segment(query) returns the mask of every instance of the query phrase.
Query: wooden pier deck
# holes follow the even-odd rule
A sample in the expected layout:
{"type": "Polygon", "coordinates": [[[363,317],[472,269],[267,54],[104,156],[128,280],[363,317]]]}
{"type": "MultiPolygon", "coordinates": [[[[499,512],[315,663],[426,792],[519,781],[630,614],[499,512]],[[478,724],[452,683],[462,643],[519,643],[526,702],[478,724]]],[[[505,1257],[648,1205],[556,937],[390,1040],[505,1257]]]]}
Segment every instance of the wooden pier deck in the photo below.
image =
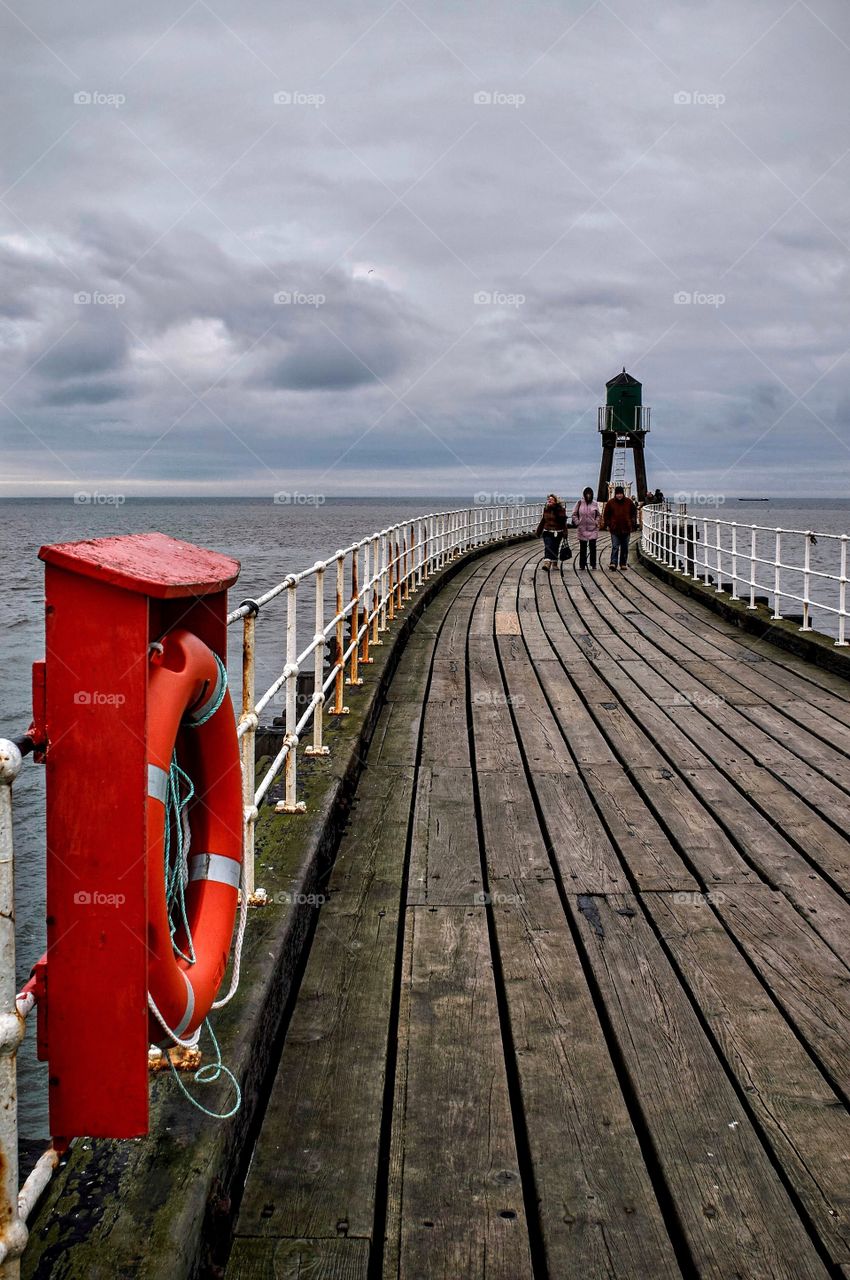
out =
{"type": "Polygon", "coordinates": [[[850,906],[850,683],[744,634],[634,565],[628,574],[542,573],[538,543],[497,549],[465,567],[424,612],[393,679],[328,886],[239,1213],[227,1280],[267,1277],[427,1280],[696,1276],[753,1278],[850,1276],[850,906]]]}

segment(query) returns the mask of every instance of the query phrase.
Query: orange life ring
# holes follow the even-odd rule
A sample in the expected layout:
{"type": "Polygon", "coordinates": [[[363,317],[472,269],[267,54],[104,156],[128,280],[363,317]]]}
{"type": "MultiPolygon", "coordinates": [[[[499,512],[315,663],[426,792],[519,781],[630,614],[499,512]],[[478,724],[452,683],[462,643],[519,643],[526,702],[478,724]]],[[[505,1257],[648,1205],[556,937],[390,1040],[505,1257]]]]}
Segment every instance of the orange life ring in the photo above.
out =
{"type": "MultiPolygon", "coordinates": [[[[149,994],[161,1016],[175,1036],[185,1040],[195,1032],[209,1012],[226,970],[235,917],[243,853],[240,757],[232,704],[223,687],[223,670],[209,646],[185,629],[174,629],[163,638],[160,655],[152,662],[149,683],[148,722],[147,874],[148,914],[149,994]],[[188,936],[181,925],[172,942],[165,884],[165,818],[169,771],[175,747],[195,790],[188,809],[190,834],[185,909],[195,962],[183,958],[189,951],[188,936]]],[[[151,1012],[150,1037],[153,1044],[163,1041],[163,1028],[151,1012]]]]}

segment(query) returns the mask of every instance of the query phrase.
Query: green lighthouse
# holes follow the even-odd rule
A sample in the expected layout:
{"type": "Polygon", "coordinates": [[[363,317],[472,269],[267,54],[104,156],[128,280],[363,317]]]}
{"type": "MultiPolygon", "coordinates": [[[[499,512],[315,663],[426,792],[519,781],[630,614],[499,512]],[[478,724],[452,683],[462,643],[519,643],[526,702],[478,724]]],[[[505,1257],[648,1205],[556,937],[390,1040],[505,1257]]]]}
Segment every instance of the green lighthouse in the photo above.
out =
{"type": "Polygon", "coordinates": [[[603,451],[597,498],[604,502],[609,496],[609,485],[615,482],[625,484],[625,449],[632,449],[634,456],[637,497],[641,500],[646,497],[647,487],[644,445],[645,437],[650,429],[650,408],[642,404],[642,384],[623,368],[622,372],[606,383],[606,403],[598,408],[598,429],[602,436],[603,451]],[[623,450],[620,460],[623,476],[619,474],[611,481],[616,449],[623,450]]]}

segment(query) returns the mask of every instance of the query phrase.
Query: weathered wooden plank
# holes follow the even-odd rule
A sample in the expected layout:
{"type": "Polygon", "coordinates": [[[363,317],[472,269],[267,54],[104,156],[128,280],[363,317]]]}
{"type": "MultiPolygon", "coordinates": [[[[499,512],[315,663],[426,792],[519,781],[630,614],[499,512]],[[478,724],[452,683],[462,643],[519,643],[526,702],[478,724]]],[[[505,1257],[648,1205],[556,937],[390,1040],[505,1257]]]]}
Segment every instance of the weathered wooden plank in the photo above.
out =
{"type": "MultiPolygon", "coordinates": [[[[727,708],[725,716],[722,705],[715,702],[713,695],[703,696],[704,706],[722,729],[728,725],[736,740],[746,748],[750,763],[738,763],[713,749],[704,725],[692,718],[687,727],[693,737],[698,738],[704,751],[703,764],[712,763],[734,780],[740,773],[756,765],[763,765],[792,791],[818,811],[822,818],[841,824],[845,830],[850,823],[850,796],[821,772],[809,767],[787,748],[761,728],[747,721],[727,708]]],[[[691,769],[696,762],[687,759],[678,742],[673,753],[676,762],[691,769]]],[[[765,661],[764,665],[774,669],[774,664],[765,661]]],[[[664,737],[665,745],[669,739],[668,732],[664,737]]]]}
{"type": "Polygon", "coordinates": [[[583,778],[569,775],[559,777],[535,775],[533,781],[536,794],[553,847],[552,852],[559,868],[565,885],[570,892],[590,893],[623,891],[629,887],[624,869],[588,796],[583,778]]]}
{"type": "Polygon", "coordinates": [[[503,855],[504,844],[498,840],[486,843],[493,904],[524,1115],[535,1179],[548,1272],[552,1276],[673,1278],[679,1272],[654,1191],[553,880],[536,880],[518,885],[499,876],[508,861],[503,855]]]}
{"type": "Polygon", "coordinates": [[[726,1063],[746,1094],[747,1102],[789,1178],[834,1263],[850,1262],[850,1116],[728,935],[702,894],[647,894],[643,900],[720,1047],[726,1063]]]}
{"type": "MultiPolygon", "coordinates": [[[[528,767],[537,771],[554,773],[575,772],[575,765],[527,653],[524,664],[518,660],[505,665],[507,676],[507,691],[500,694],[492,694],[486,689],[479,688],[476,673],[472,673],[472,701],[484,702],[493,697],[502,697],[512,710],[516,723],[516,733],[521,743],[528,767]]],[[[500,652],[503,644],[500,638],[497,643],[500,652]]]]}
{"type": "MultiPolygon", "coordinates": [[[[786,714],[784,707],[763,706],[759,701],[751,705],[745,697],[736,705],[724,696],[725,678],[713,665],[712,658],[723,656],[718,649],[709,647],[701,656],[710,659],[700,668],[705,680],[696,680],[691,702],[716,724],[722,721],[722,725],[759,763],[781,765],[788,762],[788,754],[803,758],[828,774],[843,768],[847,758],[807,730],[804,717],[793,719],[786,714]]],[[[688,641],[695,639],[695,632],[683,629],[674,616],[667,614],[663,626],[657,621],[637,612],[627,618],[638,630],[652,640],[659,656],[650,661],[664,674],[679,671],[683,661],[688,661],[687,646],[674,637],[683,632],[688,641]]],[[[843,750],[850,742],[843,726],[836,726],[833,738],[843,750]]],[[[728,762],[728,755],[716,746],[710,752],[718,763],[728,762]]],[[[671,717],[681,721],[681,714],[671,710],[671,717]]],[[[693,722],[693,727],[704,734],[705,730],[693,722]]],[[[695,669],[691,660],[689,670],[695,669]]]]}
{"type": "Polygon", "coordinates": [[[368,1239],[372,1232],[382,1101],[399,904],[412,790],[412,772],[371,765],[364,778],[327,887],[328,901],[321,907],[315,935],[243,1197],[236,1234],[284,1237],[336,1237],[342,1230],[368,1239]]]}
{"type": "Polygon", "coordinates": [[[429,693],[429,700],[448,702],[462,705],[466,695],[466,678],[465,663],[459,658],[444,658],[438,654],[432,665],[429,693]]]}
{"type": "Polygon", "coordinates": [[[634,897],[569,897],[569,903],[639,1105],[652,1135],[653,1146],[693,1262],[693,1273],[702,1277],[763,1276],[778,1280],[798,1280],[827,1274],[719,1060],[702,1030],[687,997],[634,897]]]}
{"type": "Polygon", "coordinates": [[[697,883],[631,781],[630,774],[618,765],[587,766],[581,772],[606,825],[619,856],[629,868],[638,887],[643,890],[696,890],[697,883]]]}
{"type": "Polygon", "coordinates": [[[683,620],[687,618],[687,625],[705,633],[711,632],[732,640],[733,647],[728,650],[734,655],[740,654],[742,662],[747,654],[752,658],[764,658],[770,665],[770,678],[783,684],[788,680],[786,687],[799,689],[802,697],[820,690],[826,690],[845,700],[850,700],[850,685],[842,677],[814,666],[797,657],[775,647],[765,638],[748,635],[703,607],[700,602],[678,595],[672,596],[651,572],[641,569],[629,579],[627,586],[630,596],[634,593],[634,598],[643,598],[642,608],[646,611],[676,614],[683,620]]]}
{"type": "Polygon", "coordinates": [[[512,1125],[487,926],[485,908],[418,907],[411,910],[406,946],[411,956],[408,1025],[400,1028],[399,1039],[406,1051],[399,1063],[399,1083],[403,1097],[396,1110],[397,1122],[403,1126],[403,1161],[391,1168],[391,1225],[395,1214],[399,1225],[398,1276],[403,1280],[456,1277],[509,1280],[531,1275],[528,1234],[512,1125]]]}
{"type": "Polygon", "coordinates": [[[483,889],[474,806],[472,773],[468,768],[468,750],[465,756],[457,756],[459,767],[447,768],[423,766],[418,776],[407,900],[409,905],[423,904],[468,906],[475,905],[483,889]]]}
{"type": "Polygon", "coordinates": [[[516,636],[520,635],[520,623],[519,614],[515,611],[502,610],[497,609],[495,613],[495,634],[498,635],[508,636],[512,635],[516,636]]]}
{"type": "Polygon", "coordinates": [[[352,803],[346,831],[335,860],[320,889],[343,912],[358,912],[376,906],[398,907],[403,864],[414,791],[414,771],[412,767],[394,768],[370,761],[362,775],[352,803]]]}
{"type": "Polygon", "coordinates": [[[816,1058],[820,1061],[846,1097],[850,1086],[850,971],[793,908],[782,894],[762,885],[719,897],[716,910],[739,942],[771,992],[816,1058]]]}
{"type": "Polygon", "coordinates": [[[370,1242],[356,1239],[286,1240],[260,1239],[240,1237],[236,1239],[227,1268],[227,1280],[367,1280],[370,1242]]]}
{"type": "Polygon", "coordinates": [[[747,883],[754,878],[753,873],[712,815],[680,778],[670,769],[639,769],[631,770],[631,776],[663,827],[688,864],[692,865],[706,884],[733,883],[747,883]]]}
{"type": "MultiPolygon", "coordinates": [[[[646,684],[646,672],[651,670],[646,663],[635,659],[633,652],[627,662],[610,662],[617,651],[611,647],[612,633],[605,623],[599,623],[600,631],[593,637],[597,643],[597,653],[592,659],[592,666],[598,672],[603,672],[606,684],[613,690],[614,700],[626,702],[655,740],[660,741],[680,759],[696,766],[708,763],[708,757],[667,717],[666,710],[658,702],[659,685],[646,684]]],[[[549,623],[554,642],[560,649],[565,634],[568,641],[572,639],[575,616],[571,603],[567,601],[563,606],[561,615],[549,623]]],[[[619,763],[612,752],[607,759],[587,760],[587,764],[619,763]]],[[[673,697],[676,686],[668,681],[663,681],[663,689],[673,697]]]]}
{"type": "MultiPolygon", "coordinates": [[[[758,726],[745,718],[738,710],[719,701],[719,696],[696,685],[687,688],[689,706],[677,706],[678,698],[662,708],[664,716],[671,716],[657,728],[659,737],[678,764],[696,768],[711,763],[729,774],[755,764],[763,764],[794,785],[802,765],[800,758],[758,726]],[[693,759],[693,743],[697,743],[701,759],[693,759]],[[684,733],[677,728],[670,729],[671,722],[679,722],[684,733]]],[[[820,775],[819,783],[813,770],[808,772],[816,782],[814,792],[809,789],[800,792],[828,818],[836,796],[842,804],[848,797],[820,775]]],[[[632,699],[644,723],[657,724],[657,712],[640,704],[640,693],[633,690],[632,699]]],[[[622,673],[606,671],[606,676],[624,697],[629,693],[622,686],[622,673]]],[[[665,668],[668,687],[674,689],[678,667],[665,668]]],[[[659,666],[664,665],[656,658],[654,662],[659,666]]]]}
{"type": "Polygon", "coordinates": [[[488,846],[492,847],[496,841],[500,842],[500,875],[513,877],[518,884],[538,876],[551,877],[552,873],[547,851],[544,846],[525,774],[519,771],[505,771],[501,774],[485,773],[478,776],[483,827],[488,846]]]}
{"type": "Polygon", "coordinates": [[[429,698],[424,707],[424,717],[422,733],[421,758],[422,763],[432,766],[452,763],[452,745],[456,742],[459,730],[465,730],[466,722],[466,699],[457,698],[441,701],[429,698]]]}
{"type": "MultiPolygon", "coordinates": [[[[848,732],[844,727],[834,722],[824,728],[822,720],[819,727],[829,734],[831,746],[806,728],[802,722],[802,717],[797,722],[783,713],[786,709],[763,706],[747,708],[747,717],[806,763],[819,769],[828,777],[845,777],[850,766],[847,754],[848,744],[848,732]]],[[[812,709],[807,717],[812,728],[817,724],[816,710],[812,709]]]]}
{"type": "Polygon", "coordinates": [[[573,683],[574,672],[567,672],[559,665],[548,663],[537,667],[537,673],[544,688],[553,714],[559,725],[579,766],[598,764],[611,764],[616,762],[616,757],[587,710],[573,683]]]}
{"type": "Polygon", "coordinates": [[[236,1234],[284,1237],[337,1236],[342,1230],[368,1239],[372,1232],[393,967],[396,948],[397,912],[379,906],[354,914],[342,914],[332,902],[323,908],[245,1189],[236,1234]]]}
{"type": "Polygon", "coordinates": [[[379,716],[370,746],[369,759],[382,766],[393,767],[412,767],[416,762],[420,732],[421,703],[414,701],[399,701],[385,704],[379,716]]]}
{"type": "Polygon", "coordinates": [[[598,673],[591,669],[585,670],[574,670],[571,674],[571,679],[586,701],[588,709],[617,756],[626,767],[662,767],[665,761],[646,729],[629,714],[629,709],[618,699],[613,696],[610,689],[598,673]]]}
{"type": "Polygon", "coordinates": [[[850,934],[850,904],[820,876],[813,872],[811,866],[770,822],[715,770],[687,770],[683,773],[708,809],[732,831],[741,850],[766,882],[780,889],[830,945],[842,953],[850,934]]]}
{"type": "MultiPolygon", "coordinates": [[[[790,837],[815,865],[820,868],[845,892],[850,891],[850,841],[831,826],[801,798],[805,788],[800,779],[793,789],[764,769],[735,770],[732,776],[736,785],[760,808],[785,836],[790,837]]],[[[850,830],[850,797],[842,806],[833,808],[833,817],[841,822],[845,831],[850,830]]]]}
{"type": "Polygon", "coordinates": [[[470,638],[469,655],[472,719],[476,745],[476,766],[479,772],[521,771],[522,762],[504,686],[495,654],[492,649],[492,640],[482,637],[470,638]]]}
{"type": "MultiPolygon", "coordinates": [[[[662,615],[659,620],[664,628],[668,627],[688,643],[691,635],[709,635],[717,651],[710,655],[713,664],[723,664],[733,657],[740,666],[740,679],[754,670],[745,659],[764,658],[764,667],[761,663],[756,669],[779,689],[797,690],[799,698],[805,701],[824,692],[835,695],[845,708],[850,697],[850,682],[832,672],[825,671],[772,645],[765,637],[749,636],[733,627],[728,635],[730,626],[707,612],[697,600],[683,600],[676,602],[645,573],[641,572],[630,580],[630,589],[635,591],[641,608],[640,595],[644,596],[643,608],[649,603],[648,590],[652,595],[652,602],[658,604],[662,615]]],[[[768,698],[769,703],[775,705],[787,699],[768,698]]]]}

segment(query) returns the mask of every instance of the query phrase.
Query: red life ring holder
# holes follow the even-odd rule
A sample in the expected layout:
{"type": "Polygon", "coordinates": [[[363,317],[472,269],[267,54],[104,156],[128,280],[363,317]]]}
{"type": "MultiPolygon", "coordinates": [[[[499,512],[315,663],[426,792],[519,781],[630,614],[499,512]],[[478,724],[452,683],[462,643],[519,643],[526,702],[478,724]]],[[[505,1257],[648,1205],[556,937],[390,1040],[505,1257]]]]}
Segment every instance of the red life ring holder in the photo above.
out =
{"type": "MultiPolygon", "coordinates": [[[[243,853],[243,826],[240,760],[232,702],[224,695],[222,669],[209,646],[186,629],[174,629],[163,638],[161,654],[152,663],[149,681],[148,722],[147,873],[148,915],[149,995],[173,1035],[184,1040],[195,1032],[209,1012],[226,970],[235,917],[243,853]],[[188,882],[185,889],[186,919],[195,957],[195,964],[176,954],[175,945],[188,956],[189,940],[181,925],[172,942],[165,886],[165,809],[171,761],[177,744],[182,767],[191,779],[195,794],[188,807],[191,837],[188,858],[188,882]]],[[[150,1014],[150,1037],[153,1044],[163,1040],[164,1031],[154,1014],[150,1014]]]]}

